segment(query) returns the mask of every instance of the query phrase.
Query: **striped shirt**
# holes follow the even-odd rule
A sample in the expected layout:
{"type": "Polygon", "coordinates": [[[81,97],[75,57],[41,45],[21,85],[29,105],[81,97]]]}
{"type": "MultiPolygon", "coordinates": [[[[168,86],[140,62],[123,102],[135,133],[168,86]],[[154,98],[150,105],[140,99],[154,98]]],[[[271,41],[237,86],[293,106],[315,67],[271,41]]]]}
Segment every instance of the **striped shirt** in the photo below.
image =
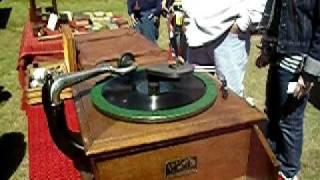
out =
{"type": "Polygon", "coordinates": [[[285,55],[281,58],[280,63],[280,67],[292,73],[297,73],[301,71],[301,67],[303,62],[304,57],[301,55],[285,55]]]}

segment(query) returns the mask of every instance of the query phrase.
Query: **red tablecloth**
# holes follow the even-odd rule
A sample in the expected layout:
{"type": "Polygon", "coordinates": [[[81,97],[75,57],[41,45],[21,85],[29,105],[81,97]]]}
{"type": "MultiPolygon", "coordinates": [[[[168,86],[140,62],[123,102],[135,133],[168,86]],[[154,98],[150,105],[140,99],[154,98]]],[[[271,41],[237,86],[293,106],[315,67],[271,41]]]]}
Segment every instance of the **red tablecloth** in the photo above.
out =
{"type": "Polygon", "coordinates": [[[33,34],[32,29],[31,22],[27,22],[24,28],[23,34],[22,35],[22,39],[20,47],[19,58],[20,60],[24,59],[29,56],[49,55],[63,53],[63,48],[62,41],[61,37],[60,39],[53,40],[39,41],[33,34]]]}
{"type": "MultiPolygon", "coordinates": [[[[17,68],[18,70],[23,72],[24,71],[27,64],[26,60],[27,61],[34,59],[35,56],[59,56],[59,57],[63,56],[63,47],[62,40],[60,39],[54,40],[40,41],[33,35],[32,26],[30,21],[29,21],[25,24],[24,29],[22,35],[20,47],[19,56],[17,64],[17,68]]],[[[25,86],[25,82],[24,78],[23,73],[19,73],[19,81],[21,86],[23,87],[25,86]]]]}
{"type": "MultiPolygon", "coordinates": [[[[52,140],[48,130],[48,126],[45,114],[42,105],[35,105],[31,106],[27,105],[26,104],[25,109],[27,117],[28,131],[28,142],[29,164],[29,176],[31,180],[54,180],[58,179],[65,180],[76,180],[80,179],[80,174],[75,168],[72,161],[61,152],[56,146],[52,140]]],[[[75,108],[73,100],[65,100],[65,107],[66,117],[68,124],[69,129],[75,132],[79,132],[79,126],[75,108]]]]}
{"type": "MultiPolygon", "coordinates": [[[[29,106],[26,108],[26,112],[28,120],[28,139],[29,161],[29,176],[31,180],[57,180],[55,179],[64,180],[76,180],[80,179],[80,174],[74,167],[72,160],[68,159],[63,153],[62,154],[53,142],[49,133],[45,115],[42,105],[38,105],[34,106],[29,106]]],[[[67,113],[67,118],[68,124],[70,129],[74,131],[78,131],[78,125],[76,113],[74,108],[74,104],[72,100],[66,100],[65,103],[65,109],[67,113]]]]}
{"type": "MultiPolygon", "coordinates": [[[[75,180],[80,179],[80,175],[73,165],[72,161],[62,153],[59,150],[53,142],[49,133],[45,115],[42,105],[37,105],[31,106],[27,105],[25,99],[22,97],[22,107],[26,112],[28,123],[28,131],[29,175],[31,180],[53,180],[57,179],[75,180]]],[[[21,87],[25,88],[26,85],[25,70],[27,63],[41,57],[45,56],[48,60],[63,56],[63,51],[62,40],[57,40],[39,41],[33,36],[31,24],[29,21],[25,26],[22,36],[18,62],[19,80],[21,87]]],[[[69,128],[74,131],[78,131],[79,129],[77,116],[73,100],[67,100],[65,103],[65,107],[69,128]]]]}
{"type": "MultiPolygon", "coordinates": [[[[28,123],[28,142],[29,164],[29,177],[33,180],[54,180],[59,179],[64,180],[76,180],[80,179],[80,174],[75,168],[71,160],[62,153],[59,150],[53,142],[49,133],[45,115],[42,105],[37,105],[31,106],[27,105],[24,98],[22,98],[22,107],[26,112],[28,123]]],[[[57,40],[39,41],[33,36],[31,23],[27,22],[24,28],[21,41],[18,63],[19,79],[20,84],[23,89],[26,87],[25,70],[27,63],[26,61],[32,60],[39,56],[58,57],[63,56],[63,51],[62,40],[57,40]]],[[[78,131],[79,129],[76,113],[73,100],[67,100],[65,103],[65,107],[69,128],[74,131],[78,131]]]]}

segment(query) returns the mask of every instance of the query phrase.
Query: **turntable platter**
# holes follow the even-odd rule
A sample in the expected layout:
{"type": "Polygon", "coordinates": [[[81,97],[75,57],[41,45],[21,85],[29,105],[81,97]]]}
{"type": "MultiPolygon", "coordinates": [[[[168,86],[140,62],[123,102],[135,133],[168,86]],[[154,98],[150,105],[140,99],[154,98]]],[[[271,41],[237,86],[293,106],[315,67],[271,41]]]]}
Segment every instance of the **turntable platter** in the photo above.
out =
{"type": "Polygon", "coordinates": [[[148,76],[145,70],[140,70],[124,76],[118,76],[107,80],[103,83],[96,85],[91,92],[91,98],[96,108],[105,114],[119,119],[134,122],[154,123],[159,122],[168,122],[188,117],[201,112],[209,107],[215,100],[217,93],[215,85],[212,79],[206,74],[195,73],[193,74],[183,76],[178,79],[171,79],[161,78],[156,81],[148,76]]]}

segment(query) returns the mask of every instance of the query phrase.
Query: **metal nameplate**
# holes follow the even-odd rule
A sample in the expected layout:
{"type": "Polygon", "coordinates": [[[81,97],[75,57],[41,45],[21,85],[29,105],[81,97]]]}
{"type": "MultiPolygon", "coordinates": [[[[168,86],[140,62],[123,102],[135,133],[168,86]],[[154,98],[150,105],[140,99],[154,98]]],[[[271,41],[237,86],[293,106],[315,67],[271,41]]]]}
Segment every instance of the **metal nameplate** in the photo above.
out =
{"type": "Polygon", "coordinates": [[[191,157],[186,157],[178,159],[172,160],[167,161],[165,165],[165,174],[166,178],[180,176],[196,173],[197,171],[197,157],[193,156],[191,157]]]}

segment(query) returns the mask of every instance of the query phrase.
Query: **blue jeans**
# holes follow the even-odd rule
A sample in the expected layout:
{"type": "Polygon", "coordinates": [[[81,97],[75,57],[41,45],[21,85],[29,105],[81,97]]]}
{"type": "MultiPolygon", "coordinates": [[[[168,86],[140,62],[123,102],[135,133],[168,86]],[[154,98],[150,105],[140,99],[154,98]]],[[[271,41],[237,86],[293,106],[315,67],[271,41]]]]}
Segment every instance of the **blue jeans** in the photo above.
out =
{"type": "Polygon", "coordinates": [[[250,35],[246,33],[236,34],[231,33],[227,33],[216,40],[205,45],[200,47],[189,47],[187,53],[187,59],[189,63],[202,65],[215,64],[217,71],[224,75],[227,82],[228,87],[238,95],[242,97],[244,92],[243,80],[244,80],[245,71],[250,45],[250,35]]]}
{"type": "Polygon", "coordinates": [[[303,98],[299,100],[290,95],[287,94],[288,83],[297,81],[299,75],[288,72],[277,65],[271,65],[269,69],[266,90],[266,111],[268,118],[268,122],[266,134],[268,140],[273,150],[281,164],[279,169],[288,177],[292,177],[296,175],[300,169],[300,160],[302,151],[303,137],[303,124],[304,112],[307,101],[307,97],[303,98]]]}
{"type": "Polygon", "coordinates": [[[149,17],[152,12],[150,11],[145,11],[147,12],[142,12],[140,13],[141,17],[140,17],[136,26],[135,25],[135,29],[143,35],[149,40],[155,43],[156,43],[157,40],[159,35],[159,24],[156,22],[154,22],[154,18],[152,18],[150,19],[149,17]]]}
{"type": "Polygon", "coordinates": [[[217,70],[218,70],[225,76],[227,83],[228,87],[237,94],[242,97],[244,93],[244,87],[243,82],[245,74],[246,65],[247,63],[250,45],[250,38],[249,34],[243,34],[245,33],[237,34],[229,33],[219,46],[214,49],[214,57],[216,65],[217,70]]]}

